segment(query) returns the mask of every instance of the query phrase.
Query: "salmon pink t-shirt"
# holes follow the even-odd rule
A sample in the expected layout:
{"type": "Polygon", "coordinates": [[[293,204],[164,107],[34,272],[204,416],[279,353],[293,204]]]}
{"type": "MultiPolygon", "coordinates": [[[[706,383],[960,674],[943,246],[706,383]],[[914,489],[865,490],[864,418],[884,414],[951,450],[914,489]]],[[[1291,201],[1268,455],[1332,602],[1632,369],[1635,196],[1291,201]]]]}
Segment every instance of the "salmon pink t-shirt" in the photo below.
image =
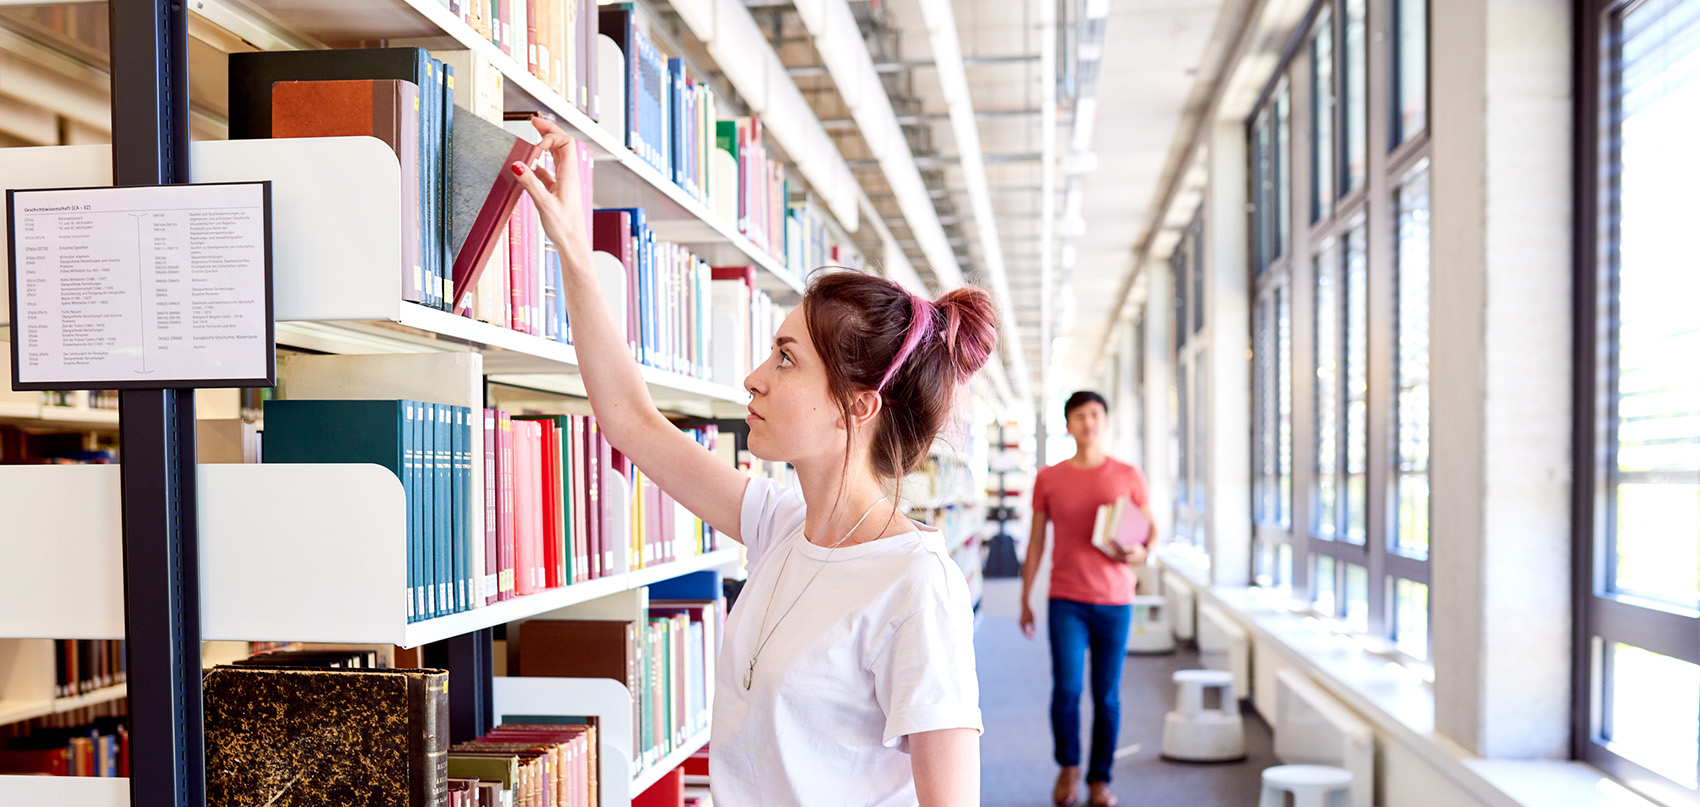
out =
{"type": "Polygon", "coordinates": [[[1098,507],[1125,495],[1142,508],[1148,505],[1146,479],[1137,467],[1108,458],[1095,468],[1081,469],[1066,460],[1041,470],[1036,477],[1033,490],[1033,508],[1036,513],[1046,513],[1051,524],[1054,543],[1049,597],[1099,605],[1122,605],[1130,603],[1133,596],[1135,579],[1130,565],[1113,560],[1090,542],[1098,507]]]}

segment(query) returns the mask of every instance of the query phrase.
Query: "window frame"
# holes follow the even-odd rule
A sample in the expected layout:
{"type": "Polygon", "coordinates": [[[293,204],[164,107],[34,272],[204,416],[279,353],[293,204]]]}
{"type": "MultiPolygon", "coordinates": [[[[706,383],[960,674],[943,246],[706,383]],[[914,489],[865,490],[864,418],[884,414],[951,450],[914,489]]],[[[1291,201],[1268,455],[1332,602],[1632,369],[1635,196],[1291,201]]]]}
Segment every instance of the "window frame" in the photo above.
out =
{"type": "MultiPolygon", "coordinates": [[[[1252,335],[1254,378],[1264,377],[1256,319],[1277,288],[1286,288],[1289,319],[1291,483],[1287,528],[1268,518],[1253,518],[1252,581],[1289,584],[1293,599],[1304,607],[1323,581],[1311,580],[1319,558],[1329,557],[1335,572],[1336,608],[1325,616],[1347,631],[1347,565],[1363,568],[1368,578],[1367,637],[1372,648],[1404,663],[1422,666],[1428,662],[1400,651],[1396,642],[1396,594],[1400,579],[1431,588],[1430,561],[1394,553],[1398,470],[1396,287],[1398,193],[1413,169],[1430,159],[1430,123],[1404,141],[1397,136],[1399,51],[1390,38],[1397,27],[1398,0],[1367,0],[1365,27],[1365,108],[1352,125],[1363,128],[1368,160],[1363,184],[1348,190],[1347,104],[1340,84],[1347,74],[1346,4],[1337,0],[1316,0],[1289,40],[1282,57],[1244,123],[1249,153],[1247,228],[1254,240],[1248,270],[1252,301],[1245,328],[1252,335]],[[1350,544],[1343,533],[1329,540],[1313,534],[1317,478],[1316,279],[1312,264],[1323,245],[1332,242],[1338,277],[1346,278],[1349,234],[1362,225],[1365,250],[1367,417],[1362,425],[1365,455],[1364,543],[1350,544]],[[1292,212],[1278,256],[1266,256],[1263,246],[1276,240],[1266,229],[1278,225],[1279,214],[1266,210],[1259,184],[1270,171],[1258,140],[1261,133],[1275,150],[1280,138],[1274,107],[1278,87],[1286,87],[1289,122],[1287,164],[1292,182],[1283,201],[1292,212]],[[1328,119],[1331,141],[1324,150],[1316,141],[1315,77],[1311,72],[1318,26],[1325,19],[1330,28],[1335,103],[1328,119]],[[1291,551],[1291,580],[1270,580],[1263,566],[1277,566],[1283,546],[1291,551]],[[1315,159],[1330,159],[1331,169],[1319,173],[1315,159]],[[1319,175],[1333,177],[1326,187],[1317,188],[1319,175]]],[[[1339,432],[1341,527],[1345,527],[1347,411],[1342,377],[1339,432]]],[[[1261,419],[1254,408],[1252,440],[1265,446],[1264,419],[1280,429],[1280,415],[1261,419]]],[[[1425,94],[1432,94],[1432,31],[1424,40],[1425,94]]],[[[1346,287],[1339,290],[1340,336],[1345,337],[1346,287]]],[[[1346,372],[1344,339],[1337,347],[1340,373],[1346,372]]],[[[1251,467],[1254,490],[1264,468],[1251,467]]],[[[1431,620],[1426,632],[1432,650],[1434,629],[1431,620]]],[[[1279,355],[1266,363],[1279,367],[1279,355]]],[[[1263,405],[1254,392],[1253,407],[1263,405]]],[[[1252,460],[1264,460],[1262,448],[1252,460]]]]}
{"type": "Polygon", "coordinates": [[[1621,216],[1616,168],[1622,161],[1616,78],[1622,53],[1617,31],[1622,18],[1645,0],[1585,0],[1576,4],[1574,201],[1578,225],[1574,229],[1574,316],[1573,545],[1573,618],[1572,754],[1655,799],[1673,805],[1700,805],[1700,789],[1691,789],[1608,749],[1601,733],[1610,713],[1611,668],[1608,649],[1620,642],[1686,662],[1700,664],[1700,613],[1683,613],[1683,609],[1654,605],[1611,592],[1609,551],[1612,546],[1610,456],[1615,406],[1616,362],[1598,351],[1613,349],[1620,256],[1617,223],[1621,216]]]}

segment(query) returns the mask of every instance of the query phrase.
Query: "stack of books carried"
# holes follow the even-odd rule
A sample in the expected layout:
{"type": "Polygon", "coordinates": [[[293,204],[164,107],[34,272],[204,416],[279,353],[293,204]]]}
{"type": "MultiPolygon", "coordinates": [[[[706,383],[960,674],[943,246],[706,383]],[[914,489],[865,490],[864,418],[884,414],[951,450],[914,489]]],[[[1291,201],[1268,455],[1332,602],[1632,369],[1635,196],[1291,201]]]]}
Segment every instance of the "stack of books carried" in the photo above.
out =
{"type": "Polygon", "coordinates": [[[1125,552],[1137,546],[1146,546],[1152,534],[1152,521],[1143,509],[1124,496],[1109,504],[1100,505],[1097,509],[1092,536],[1092,544],[1111,557],[1115,557],[1117,549],[1125,552]]]}

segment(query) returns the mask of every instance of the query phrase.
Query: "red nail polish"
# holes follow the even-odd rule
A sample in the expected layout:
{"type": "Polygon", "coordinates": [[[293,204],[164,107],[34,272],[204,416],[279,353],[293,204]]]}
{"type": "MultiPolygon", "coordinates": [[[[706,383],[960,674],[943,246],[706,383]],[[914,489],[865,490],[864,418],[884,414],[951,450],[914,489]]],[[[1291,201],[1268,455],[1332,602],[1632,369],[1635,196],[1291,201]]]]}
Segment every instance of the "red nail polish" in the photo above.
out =
{"type": "Polygon", "coordinates": [[[523,176],[523,166],[520,162],[515,162],[510,165],[511,169],[516,176],[523,176]]]}

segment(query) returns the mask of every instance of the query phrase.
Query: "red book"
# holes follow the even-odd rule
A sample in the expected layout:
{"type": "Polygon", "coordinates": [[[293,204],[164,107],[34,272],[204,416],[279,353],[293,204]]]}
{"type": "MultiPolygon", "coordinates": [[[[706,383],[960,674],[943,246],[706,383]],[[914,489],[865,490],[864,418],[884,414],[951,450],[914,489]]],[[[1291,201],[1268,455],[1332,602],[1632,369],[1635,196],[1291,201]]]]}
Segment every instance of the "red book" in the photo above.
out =
{"type": "Polygon", "coordinates": [[[554,421],[541,421],[540,425],[543,431],[544,477],[543,499],[545,504],[544,587],[549,588],[561,586],[562,552],[563,513],[561,496],[562,484],[559,460],[559,435],[554,421]]]}
{"type": "Polygon", "coordinates": [[[500,49],[508,55],[513,56],[514,38],[512,24],[512,11],[511,0],[497,0],[497,19],[493,22],[498,33],[500,49]]]}
{"type": "Polygon", "coordinates": [[[642,793],[633,799],[631,807],[682,807],[684,800],[683,766],[668,772],[642,793]]]}
{"type": "Polygon", "coordinates": [[[499,440],[496,410],[483,409],[484,446],[483,469],[484,491],[484,568],[477,571],[482,586],[480,590],[484,604],[491,604],[498,599],[496,581],[500,572],[500,563],[498,553],[498,520],[500,489],[497,479],[499,440]]]}
{"type": "Polygon", "coordinates": [[[589,579],[587,542],[588,532],[588,499],[589,481],[584,446],[586,438],[586,418],[582,416],[571,416],[571,442],[569,448],[570,459],[573,465],[572,476],[574,482],[571,492],[573,499],[573,582],[583,582],[589,579]]]}
{"type": "Polygon", "coordinates": [[[628,292],[626,326],[628,345],[636,351],[638,318],[632,315],[633,289],[629,281],[636,275],[632,270],[637,254],[631,234],[631,215],[624,210],[599,210],[592,213],[592,245],[594,250],[608,253],[620,261],[621,265],[625,267],[628,280],[628,292]]]}
{"type": "Polygon", "coordinates": [[[525,0],[526,18],[526,52],[519,60],[528,70],[532,75],[543,75],[546,71],[539,71],[539,64],[538,43],[539,39],[538,22],[538,3],[534,0],[525,0]]]}
{"type": "Polygon", "coordinates": [[[537,546],[535,531],[541,520],[537,513],[540,485],[536,463],[537,440],[535,423],[516,419],[512,423],[515,447],[515,472],[514,495],[516,532],[515,537],[516,596],[532,595],[537,589],[534,571],[537,561],[535,554],[537,546]]]}
{"type": "Polygon", "coordinates": [[[603,550],[602,476],[604,469],[600,447],[601,440],[598,426],[594,417],[587,417],[586,462],[590,469],[587,508],[587,516],[590,522],[587,537],[588,568],[592,579],[604,577],[607,572],[603,563],[603,550]]]}
{"type": "Polygon", "coordinates": [[[509,219],[507,226],[509,252],[507,264],[510,278],[510,320],[512,324],[512,330],[523,333],[529,332],[529,309],[526,297],[525,275],[523,258],[524,244],[520,223],[523,216],[523,200],[520,200],[509,219]]]}

